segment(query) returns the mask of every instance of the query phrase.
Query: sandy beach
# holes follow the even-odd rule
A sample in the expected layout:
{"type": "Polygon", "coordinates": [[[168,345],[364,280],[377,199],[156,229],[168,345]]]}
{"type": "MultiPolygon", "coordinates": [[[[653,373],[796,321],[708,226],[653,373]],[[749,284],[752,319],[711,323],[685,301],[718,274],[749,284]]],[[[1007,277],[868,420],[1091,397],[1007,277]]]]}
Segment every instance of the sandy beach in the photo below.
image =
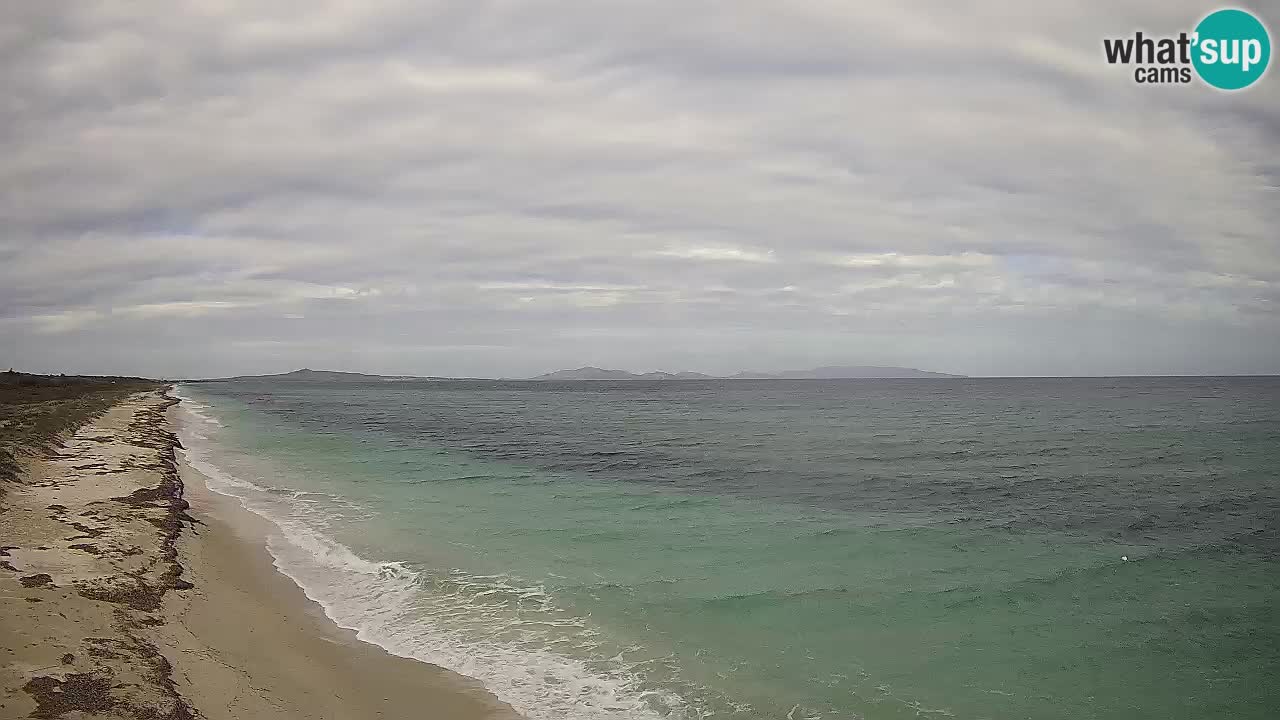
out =
{"type": "Polygon", "coordinates": [[[160,391],[134,393],[70,434],[55,453],[26,461],[16,483],[6,484],[0,521],[0,718],[104,717],[111,718],[514,718],[515,713],[470,679],[430,665],[392,655],[333,625],[296,585],[275,570],[264,544],[267,523],[205,487],[199,474],[181,465],[170,412],[177,401],[160,391]]]}

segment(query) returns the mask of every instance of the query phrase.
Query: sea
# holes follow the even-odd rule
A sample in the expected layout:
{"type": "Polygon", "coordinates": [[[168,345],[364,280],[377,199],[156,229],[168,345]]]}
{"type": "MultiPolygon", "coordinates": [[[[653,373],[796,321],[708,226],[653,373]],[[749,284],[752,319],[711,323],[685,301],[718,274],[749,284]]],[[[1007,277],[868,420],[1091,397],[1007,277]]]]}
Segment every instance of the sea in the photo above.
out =
{"type": "Polygon", "coordinates": [[[1280,377],[1158,378],[499,382],[495,381],[288,382],[253,380],[180,384],[181,437],[187,460],[220,492],[272,522],[268,548],[278,568],[321,605],[331,621],[390,651],[470,675],[530,719],[896,719],[923,718],[1072,720],[1271,719],[1280,717],[1280,377]]]}

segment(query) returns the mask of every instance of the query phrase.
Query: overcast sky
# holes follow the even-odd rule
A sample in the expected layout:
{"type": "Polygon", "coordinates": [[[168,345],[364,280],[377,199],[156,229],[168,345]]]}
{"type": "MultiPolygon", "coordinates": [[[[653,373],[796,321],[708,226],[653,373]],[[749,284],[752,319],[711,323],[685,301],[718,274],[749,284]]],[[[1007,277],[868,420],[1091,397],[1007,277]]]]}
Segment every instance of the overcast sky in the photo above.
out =
{"type": "MultiPolygon", "coordinates": [[[[1197,84],[1148,88],[1102,60],[1102,37],[1186,31],[1217,5],[1202,3],[856,3],[851,0],[568,2],[309,1],[305,2],[8,2],[0,15],[0,362],[27,370],[197,376],[319,368],[393,373],[516,376],[578,365],[715,372],[853,364],[901,365],[968,374],[1280,373],[1280,79],[1275,68],[1251,90],[1225,94],[1197,84]]],[[[1273,29],[1280,27],[1280,2],[1248,3],[1273,29]]]]}

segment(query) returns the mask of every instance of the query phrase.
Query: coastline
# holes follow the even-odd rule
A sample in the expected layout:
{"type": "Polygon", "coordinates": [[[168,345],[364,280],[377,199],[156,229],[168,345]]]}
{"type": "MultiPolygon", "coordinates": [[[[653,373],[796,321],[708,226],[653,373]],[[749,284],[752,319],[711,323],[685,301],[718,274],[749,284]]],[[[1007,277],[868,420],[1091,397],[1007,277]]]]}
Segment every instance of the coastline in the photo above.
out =
{"type": "Polygon", "coordinates": [[[53,456],[30,463],[20,483],[6,494],[0,548],[0,717],[186,718],[516,718],[517,714],[470,679],[447,670],[391,654],[334,625],[294,582],[276,570],[266,549],[267,522],[206,487],[200,474],[180,461],[172,407],[180,402],[162,390],[131,394],[76,430],[53,456]]]}

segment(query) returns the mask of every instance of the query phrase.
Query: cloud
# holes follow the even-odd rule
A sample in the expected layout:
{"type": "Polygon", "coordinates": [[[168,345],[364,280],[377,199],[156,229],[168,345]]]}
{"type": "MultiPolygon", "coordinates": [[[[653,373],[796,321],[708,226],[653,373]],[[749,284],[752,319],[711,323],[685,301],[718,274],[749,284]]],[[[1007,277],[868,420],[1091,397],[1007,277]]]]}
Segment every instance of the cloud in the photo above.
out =
{"type": "Polygon", "coordinates": [[[76,5],[24,2],[0,17],[0,223],[0,346],[24,367],[175,375],[251,372],[295,364],[393,372],[517,375],[583,363],[718,371],[846,362],[910,365],[972,373],[1280,371],[1280,164],[1280,86],[1272,76],[1244,93],[1223,94],[1200,87],[1141,87],[1101,58],[1101,39],[1134,31],[1178,32],[1204,13],[1195,3],[1119,3],[1100,7],[909,3],[870,8],[823,0],[790,3],[473,3],[362,2],[76,5]]]}
{"type": "Polygon", "coordinates": [[[840,258],[837,264],[855,268],[885,268],[889,267],[904,268],[964,267],[986,267],[992,265],[997,261],[996,257],[988,254],[968,252],[951,255],[906,255],[894,252],[885,253],[863,253],[840,258]]]}
{"type": "Polygon", "coordinates": [[[656,255],[686,260],[725,261],[761,263],[774,261],[773,251],[757,251],[731,247],[685,247],[658,251],[656,255]]]}

